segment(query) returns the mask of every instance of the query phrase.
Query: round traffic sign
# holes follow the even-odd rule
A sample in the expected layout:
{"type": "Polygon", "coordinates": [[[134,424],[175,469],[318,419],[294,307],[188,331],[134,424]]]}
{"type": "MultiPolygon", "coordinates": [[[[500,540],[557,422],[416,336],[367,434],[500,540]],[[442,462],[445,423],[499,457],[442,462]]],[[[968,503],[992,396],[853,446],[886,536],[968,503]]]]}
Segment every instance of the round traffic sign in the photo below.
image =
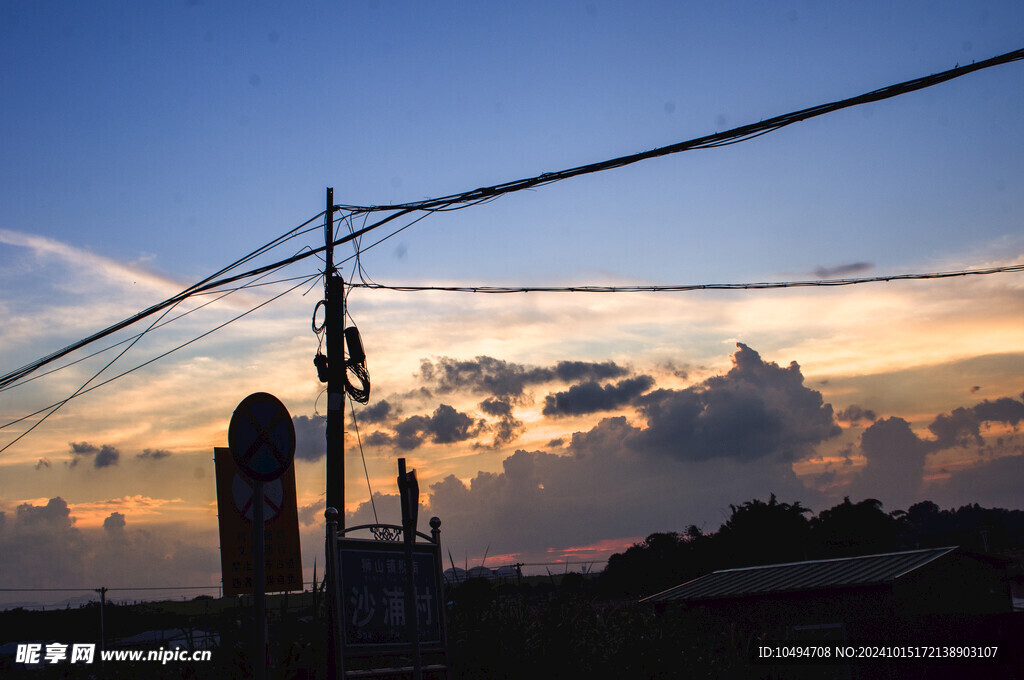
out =
{"type": "Polygon", "coordinates": [[[292,462],[296,443],[294,425],[286,408],[275,396],[265,393],[254,393],[245,398],[234,411],[229,425],[228,438],[232,457],[238,468],[253,480],[266,482],[279,478],[292,462]]]}
{"type": "MultiPolygon", "coordinates": [[[[241,474],[236,474],[232,481],[232,498],[236,508],[245,519],[251,522],[254,517],[254,481],[241,474]]],[[[264,496],[264,523],[270,522],[280,513],[283,507],[283,486],[280,478],[265,483],[264,496]]]]}

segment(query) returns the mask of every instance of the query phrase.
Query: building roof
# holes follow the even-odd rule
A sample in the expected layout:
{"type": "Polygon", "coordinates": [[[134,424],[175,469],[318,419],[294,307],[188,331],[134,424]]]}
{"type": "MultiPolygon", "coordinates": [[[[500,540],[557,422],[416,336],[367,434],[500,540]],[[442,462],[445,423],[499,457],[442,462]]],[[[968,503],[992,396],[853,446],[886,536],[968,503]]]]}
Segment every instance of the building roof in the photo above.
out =
{"type": "Polygon", "coordinates": [[[690,601],[825,588],[860,586],[889,583],[957,549],[953,546],[864,556],[777,564],[717,571],[643,599],[642,602],[690,601]]]}

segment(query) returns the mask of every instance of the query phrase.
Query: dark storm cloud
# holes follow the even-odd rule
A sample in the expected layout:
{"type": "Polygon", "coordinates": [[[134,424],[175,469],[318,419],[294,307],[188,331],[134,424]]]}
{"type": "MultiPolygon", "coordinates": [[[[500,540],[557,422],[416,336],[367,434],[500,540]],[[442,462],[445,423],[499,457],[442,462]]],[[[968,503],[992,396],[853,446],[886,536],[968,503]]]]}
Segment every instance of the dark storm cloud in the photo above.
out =
{"type": "Polygon", "coordinates": [[[295,430],[296,442],[295,459],[313,462],[319,460],[326,455],[326,417],[318,415],[309,417],[304,416],[293,416],[292,420],[295,430]]]}
{"type": "Polygon", "coordinates": [[[854,423],[856,423],[862,420],[873,421],[877,419],[876,413],[872,410],[863,408],[859,405],[853,404],[846,409],[838,411],[836,414],[837,419],[854,423]]]}
{"type": "Polygon", "coordinates": [[[767,456],[779,456],[792,462],[807,456],[815,445],[840,433],[830,405],[824,403],[820,393],[805,386],[799,365],[794,362],[784,369],[773,362],[764,362],[756,351],[741,343],[733,357],[733,368],[725,375],[710,378],[698,385],[682,390],[657,390],[638,399],[639,410],[647,418],[647,428],[637,434],[634,447],[681,459],[696,460],[724,457],[752,460],[767,456]]]}
{"type": "Polygon", "coordinates": [[[414,415],[395,425],[395,435],[391,440],[392,444],[403,450],[415,449],[428,439],[434,443],[445,444],[464,441],[476,436],[482,429],[482,423],[446,404],[440,404],[431,416],[414,415]]]}
{"type": "Polygon", "coordinates": [[[874,268],[874,264],[866,262],[855,262],[853,263],[845,264],[832,267],[819,267],[812,273],[819,279],[828,279],[864,273],[874,268]]]}
{"type": "Polygon", "coordinates": [[[421,361],[421,375],[424,380],[436,383],[439,392],[446,393],[458,390],[469,390],[498,397],[520,397],[528,386],[556,380],[569,381],[585,379],[606,379],[627,374],[629,370],[610,362],[599,363],[576,361],[562,361],[551,367],[536,367],[512,363],[486,356],[479,356],[472,360],[459,360],[443,357],[434,362],[427,360],[421,361]]]}
{"type": "MultiPolygon", "coordinates": [[[[72,442],[69,445],[73,454],[81,457],[94,456],[93,461],[94,467],[99,469],[119,464],[120,453],[116,447],[109,445],[103,445],[99,447],[85,442],[77,443],[72,442]]],[[[76,467],[80,459],[77,457],[70,462],[70,467],[76,467]]]]}
{"type": "Polygon", "coordinates": [[[554,393],[546,397],[542,415],[554,417],[580,415],[616,409],[626,405],[655,385],[653,378],[645,375],[623,380],[614,385],[610,383],[602,385],[593,380],[571,386],[568,391],[554,393]]]}
{"type": "Polygon", "coordinates": [[[956,446],[981,445],[984,440],[981,434],[981,426],[987,422],[1000,422],[1016,427],[1024,418],[1024,403],[1005,396],[994,401],[985,400],[972,407],[960,407],[947,414],[941,414],[936,417],[933,423],[929,425],[929,430],[936,436],[936,448],[945,448],[956,446]]]}
{"type": "Polygon", "coordinates": [[[137,454],[137,458],[144,460],[159,460],[172,456],[169,451],[162,449],[146,449],[141,453],[137,454]]]}

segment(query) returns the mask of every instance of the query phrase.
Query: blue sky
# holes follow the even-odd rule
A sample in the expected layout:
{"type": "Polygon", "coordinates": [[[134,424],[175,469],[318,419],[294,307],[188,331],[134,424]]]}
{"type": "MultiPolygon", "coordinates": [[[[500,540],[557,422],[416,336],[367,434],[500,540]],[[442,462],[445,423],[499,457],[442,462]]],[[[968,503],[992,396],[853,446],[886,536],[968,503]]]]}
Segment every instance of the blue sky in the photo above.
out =
{"type": "MultiPolygon", "coordinates": [[[[1021,48],[1019,2],[525,3],[501,7],[473,2],[13,4],[0,16],[0,357],[6,372],[163,299],[323,210],[325,186],[334,186],[336,203],[363,205],[420,200],[620,156],[747,124],[1021,48]]],[[[482,296],[354,291],[350,309],[365,338],[378,399],[394,407],[390,418],[365,425],[380,445],[367,450],[371,477],[386,494],[396,458],[406,454],[428,484],[454,477],[467,488],[509,483],[516,465],[531,454],[536,475],[567,476],[559,465],[603,451],[619,462],[643,454],[644,435],[600,423],[622,417],[631,428],[653,428],[653,393],[573,417],[544,415],[545,398],[568,391],[583,378],[530,383],[518,395],[443,390],[422,368],[481,357],[507,362],[502,370],[554,369],[559,361],[612,362],[623,371],[596,379],[606,394],[625,395],[621,382],[649,375],[653,388],[693,396],[733,369],[747,347],[782,381],[790,361],[836,415],[856,404],[875,419],[836,421],[843,433],[814,442],[813,451],[774,451],[770,469],[709,469],[705,460],[685,470],[695,480],[727,475],[687,506],[666,502],[615,515],[630,516],[603,531],[567,521],[546,548],[557,551],[581,545],[618,545],[656,530],[703,524],[709,531],[729,504],[783,489],[817,511],[845,493],[879,495],[890,509],[922,499],[1000,504],[1013,499],[991,484],[1022,458],[1012,407],[998,421],[979,416],[981,440],[954,446],[930,428],[938,415],[1021,396],[1021,282],[1018,273],[950,282],[864,286],[852,290],[636,296],[482,296]],[[896,466],[914,478],[914,488],[872,489],[872,449],[859,436],[875,421],[899,417],[924,444],[896,466]],[[501,416],[487,399],[506,398],[517,438],[496,442],[501,416]],[[474,422],[444,439],[441,404],[474,422]],[[428,422],[413,450],[396,446],[401,428],[428,422]],[[971,485],[953,489],[951,474],[973,474],[971,485]]],[[[891,100],[821,117],[727,148],[684,153],[512,195],[474,209],[434,215],[363,255],[365,273],[382,284],[681,284],[814,278],[817,270],[849,270],[864,276],[999,266],[1024,261],[1024,67],[1001,66],[891,100]]],[[[324,409],[310,361],[317,342],[308,327],[318,291],[301,291],[148,369],[75,401],[2,455],[8,482],[0,484],[9,531],[21,508],[61,497],[78,520],[67,531],[99,531],[109,512],[124,512],[129,532],[157,523],[197,532],[198,552],[211,550],[212,446],[222,445],[231,409],[252,391],[279,393],[296,417],[324,409]],[[73,442],[118,449],[118,466],[78,465],[73,442]]],[[[233,297],[148,338],[122,360],[126,368],[207,330],[270,296],[260,290],[233,297]]],[[[93,361],[0,395],[4,422],[66,396],[102,365],[93,361]]],[[[475,554],[495,526],[476,526],[451,481],[437,492],[457,546],[475,554]]],[[[322,492],[323,458],[299,463],[300,505],[314,509],[322,492]]],[[[320,244],[319,231],[273,252],[280,257],[320,244]]],[[[501,555],[544,553],[542,542],[494,547],[501,555]]],[[[631,508],[646,481],[639,472],[620,502],[631,508]]],[[[366,498],[365,483],[350,479],[352,511],[366,498]]],[[[316,274],[314,259],[288,270],[291,276],[316,274]]],[[[316,550],[316,525],[304,525],[310,554],[316,550]]],[[[613,483],[596,475],[590,491],[613,483]]]]}

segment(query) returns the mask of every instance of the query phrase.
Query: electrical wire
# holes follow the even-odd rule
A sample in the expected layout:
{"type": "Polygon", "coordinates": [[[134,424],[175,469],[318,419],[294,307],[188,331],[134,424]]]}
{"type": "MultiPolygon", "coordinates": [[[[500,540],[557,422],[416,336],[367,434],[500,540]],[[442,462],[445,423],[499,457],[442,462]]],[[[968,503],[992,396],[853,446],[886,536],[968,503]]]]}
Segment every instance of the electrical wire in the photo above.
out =
{"type": "Polygon", "coordinates": [[[379,523],[372,492],[367,466],[359,432],[354,405],[354,401],[351,395],[347,395],[349,400],[352,420],[363,465],[372,509],[375,523],[379,523]]]}
{"type": "Polygon", "coordinates": [[[85,391],[87,386],[96,379],[122,357],[144,336],[150,331],[168,314],[173,310],[175,306],[171,306],[146,329],[134,339],[116,356],[112,359],[78,388],[67,398],[57,403],[37,421],[21,434],[0,448],[1,454],[30,433],[71,400],[85,391]]]}
{"type": "Polygon", "coordinates": [[[259,278],[244,285],[232,288],[200,293],[197,295],[216,295],[218,296],[161,323],[142,333],[137,334],[80,358],[44,372],[0,388],[0,392],[10,390],[77,364],[104,353],[121,345],[136,339],[147,332],[158,330],[172,323],[219,301],[231,294],[240,291],[253,288],[284,283],[298,280],[307,281],[308,276],[294,277],[266,282],[258,283],[259,278]]]}
{"type": "Polygon", "coordinates": [[[481,286],[419,286],[349,283],[350,288],[364,288],[372,290],[388,290],[402,292],[423,292],[428,291],[497,294],[551,292],[562,293],[611,293],[686,292],[710,290],[754,290],[801,287],[832,287],[884,282],[943,279],[956,277],[979,276],[1006,273],[1018,273],[1024,271],[1024,263],[1000,267],[943,272],[899,274],[868,277],[795,281],[743,283],[722,283],[675,285],[596,286],[590,285],[559,287],[554,286],[516,287],[481,286]]]}
{"type": "MultiPolygon", "coordinates": [[[[393,213],[340,238],[334,238],[332,213],[332,244],[312,249],[278,262],[230,277],[217,278],[289,239],[317,228],[300,231],[327,213],[322,212],[290,231],[174,296],[112,326],[12,372],[0,377],[0,388],[34,373],[39,368],[95,341],[135,323],[188,297],[320,254],[331,248],[353,240],[392,221],[416,212],[443,212],[485,203],[505,194],[541,186],[579,176],[622,167],[645,160],[696,149],[716,147],[748,140],[795,123],[846,108],[879,101],[929,87],[984,69],[1024,59],[1024,48],[971,64],[881,88],[858,96],[797,111],[722,132],[630,155],[468,191],[443,197],[403,204],[367,206],[336,204],[331,210],[343,210],[351,215],[375,212],[389,212],[393,213]]],[[[374,245],[415,224],[416,219],[374,245]]]]}
{"type": "MultiPolygon", "coordinates": [[[[74,351],[110,335],[201,292],[212,290],[222,285],[247,278],[280,268],[291,261],[286,260],[282,263],[260,268],[241,276],[217,280],[218,277],[265,253],[281,244],[310,230],[299,231],[325,214],[325,211],[267,243],[199,282],[190,286],[174,296],[143,310],[136,314],[53,353],[0,377],[0,389],[33,373],[40,368],[69,354],[74,351]]],[[[316,251],[311,251],[301,258],[314,255],[316,251]]]]}
{"type": "MultiPolygon", "coordinates": [[[[60,402],[55,403],[2,425],[0,425],[1,430],[39,414],[73,399],[84,395],[160,360],[173,353],[188,346],[271,303],[299,288],[310,281],[318,279],[322,274],[318,272],[292,287],[192,339],[187,341],[105,381],[83,390],[60,402]]],[[[0,453],[13,444],[16,439],[0,449],[0,453]]]]}
{"type": "Polygon", "coordinates": [[[444,210],[459,204],[491,199],[504,194],[549,184],[574,177],[621,167],[649,159],[701,148],[712,148],[748,140],[793,124],[842,109],[883,100],[936,85],[984,69],[1024,59],[1024,48],[978,62],[881,88],[853,97],[804,109],[710,135],[626,156],[558,171],[442,197],[401,204],[370,206],[343,205],[338,207],[353,212],[444,210]]]}

